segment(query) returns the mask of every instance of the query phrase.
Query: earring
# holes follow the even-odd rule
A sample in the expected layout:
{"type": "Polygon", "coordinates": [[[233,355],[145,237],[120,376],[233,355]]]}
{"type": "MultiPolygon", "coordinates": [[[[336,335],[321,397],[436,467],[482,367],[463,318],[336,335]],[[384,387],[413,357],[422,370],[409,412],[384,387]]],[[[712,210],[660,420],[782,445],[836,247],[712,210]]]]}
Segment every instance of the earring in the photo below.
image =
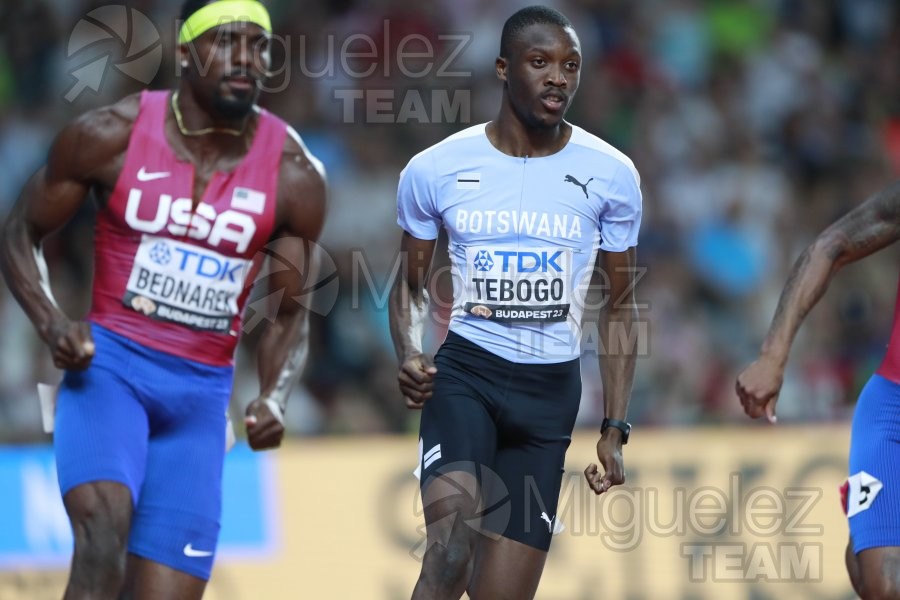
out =
{"type": "Polygon", "coordinates": [[[183,68],[187,68],[188,66],[188,61],[186,60],[182,60],[181,65],[183,68]]]}

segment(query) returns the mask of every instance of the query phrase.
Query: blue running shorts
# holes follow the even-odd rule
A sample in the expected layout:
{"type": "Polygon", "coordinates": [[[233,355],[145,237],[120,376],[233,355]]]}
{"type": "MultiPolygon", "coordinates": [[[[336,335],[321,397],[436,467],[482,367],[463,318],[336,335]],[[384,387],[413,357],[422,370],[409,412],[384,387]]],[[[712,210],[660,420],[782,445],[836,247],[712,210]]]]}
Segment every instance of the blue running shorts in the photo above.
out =
{"type": "Polygon", "coordinates": [[[869,548],[889,546],[900,546],[900,385],[876,374],[870,378],[859,397],[853,420],[849,461],[849,477],[847,483],[847,498],[845,508],[847,512],[854,552],[858,553],[869,548]]]}
{"type": "Polygon", "coordinates": [[[91,324],[96,351],[90,367],[83,371],[67,371],[60,388],[56,407],[54,443],[60,489],[63,495],[78,485],[95,481],[122,482],[131,492],[134,510],[128,546],[129,552],[208,581],[212,569],[220,526],[223,464],[225,451],[226,412],[232,389],[233,368],[209,366],[147,348],[98,325],[91,324]]]}

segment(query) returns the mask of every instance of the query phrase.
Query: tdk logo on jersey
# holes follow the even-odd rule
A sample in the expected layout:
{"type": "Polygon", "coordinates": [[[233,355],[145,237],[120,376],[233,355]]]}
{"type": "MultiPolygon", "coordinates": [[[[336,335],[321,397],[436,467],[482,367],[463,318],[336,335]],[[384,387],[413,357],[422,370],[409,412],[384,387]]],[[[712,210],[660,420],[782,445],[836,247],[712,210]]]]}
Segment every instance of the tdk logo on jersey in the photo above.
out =
{"type": "Polygon", "coordinates": [[[494,262],[490,252],[486,250],[479,250],[473,262],[477,271],[489,271],[494,267],[494,262]]]}
{"type": "Polygon", "coordinates": [[[524,273],[545,272],[553,271],[562,273],[563,269],[559,262],[564,252],[561,249],[553,252],[543,251],[538,252],[526,251],[498,251],[494,253],[502,259],[501,271],[505,273],[510,272],[524,273]]]}
{"type": "Polygon", "coordinates": [[[217,247],[224,241],[234,243],[238,253],[246,252],[256,232],[256,222],[252,216],[231,209],[227,209],[219,213],[210,205],[201,201],[192,212],[192,200],[188,198],[173,199],[171,195],[161,194],[156,205],[155,215],[148,219],[139,216],[142,200],[142,191],[138,189],[130,189],[125,211],[125,221],[134,230],[142,233],[155,234],[165,229],[173,236],[186,236],[193,239],[207,241],[212,247],[217,247]]]}

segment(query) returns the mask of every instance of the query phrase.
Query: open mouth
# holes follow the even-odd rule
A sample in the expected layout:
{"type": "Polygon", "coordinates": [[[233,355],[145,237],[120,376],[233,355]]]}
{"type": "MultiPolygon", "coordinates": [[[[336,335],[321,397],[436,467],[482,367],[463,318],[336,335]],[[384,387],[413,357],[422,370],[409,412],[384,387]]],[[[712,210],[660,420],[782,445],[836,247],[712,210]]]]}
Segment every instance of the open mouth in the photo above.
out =
{"type": "Polygon", "coordinates": [[[541,103],[549,112],[558,112],[566,105],[567,99],[565,95],[554,92],[541,95],[541,103]]]}

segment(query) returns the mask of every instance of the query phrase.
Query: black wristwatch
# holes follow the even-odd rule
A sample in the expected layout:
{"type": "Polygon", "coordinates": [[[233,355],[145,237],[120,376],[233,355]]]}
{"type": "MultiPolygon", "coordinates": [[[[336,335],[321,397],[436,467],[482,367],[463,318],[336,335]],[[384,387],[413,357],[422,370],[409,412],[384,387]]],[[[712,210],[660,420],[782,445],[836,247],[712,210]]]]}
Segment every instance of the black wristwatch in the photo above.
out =
{"type": "Polygon", "coordinates": [[[610,427],[618,428],[622,433],[622,445],[627,444],[631,430],[631,423],[616,419],[604,418],[601,425],[601,435],[610,427]]]}

